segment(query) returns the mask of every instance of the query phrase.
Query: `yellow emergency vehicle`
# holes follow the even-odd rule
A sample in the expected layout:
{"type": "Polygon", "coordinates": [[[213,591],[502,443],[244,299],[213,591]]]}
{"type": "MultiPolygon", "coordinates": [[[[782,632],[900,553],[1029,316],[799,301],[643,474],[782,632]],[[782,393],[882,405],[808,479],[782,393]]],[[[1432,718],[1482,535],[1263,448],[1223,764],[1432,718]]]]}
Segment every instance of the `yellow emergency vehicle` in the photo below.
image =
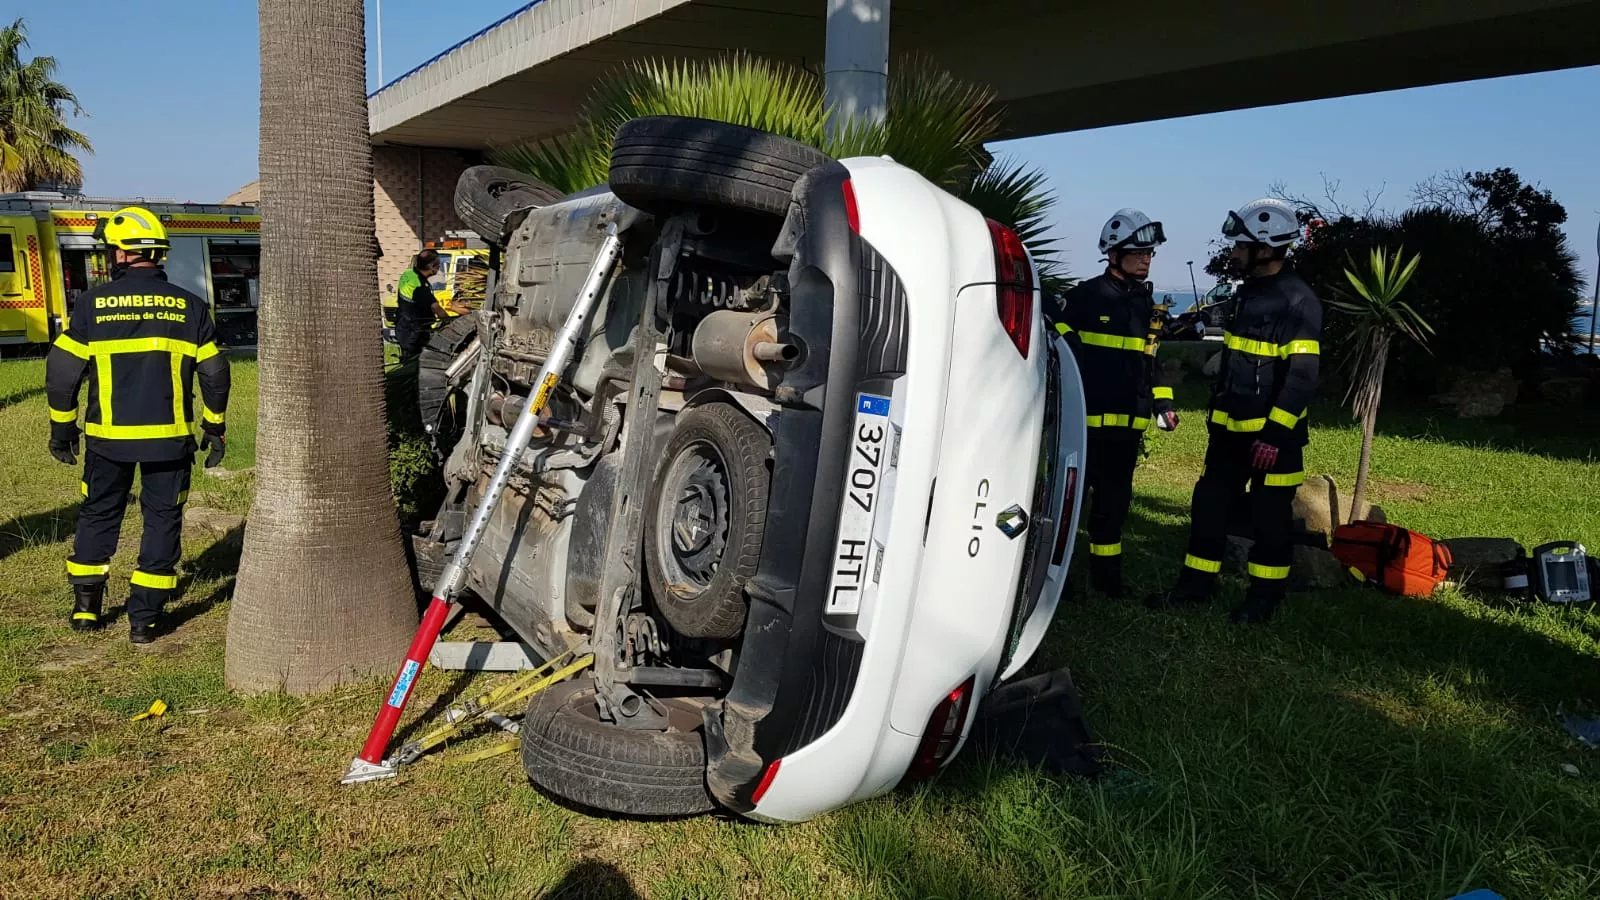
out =
{"type": "Polygon", "coordinates": [[[254,207],[170,203],[70,196],[54,192],[0,193],[0,351],[46,345],[64,328],[78,294],[111,280],[109,249],[92,236],[99,218],[133,204],[155,212],[166,228],[172,246],[163,265],[170,281],[206,298],[211,303],[221,343],[234,347],[255,346],[260,258],[260,217],[254,207]]]}
{"type": "MultiPolygon", "coordinates": [[[[440,269],[429,284],[436,300],[447,309],[446,320],[478,306],[483,301],[484,276],[488,268],[489,249],[475,233],[464,231],[450,231],[442,239],[425,242],[425,248],[436,250],[440,256],[440,269]]],[[[394,342],[398,302],[396,285],[387,283],[382,301],[383,338],[386,342],[394,342]]],[[[413,260],[407,260],[408,267],[413,260]]]]}

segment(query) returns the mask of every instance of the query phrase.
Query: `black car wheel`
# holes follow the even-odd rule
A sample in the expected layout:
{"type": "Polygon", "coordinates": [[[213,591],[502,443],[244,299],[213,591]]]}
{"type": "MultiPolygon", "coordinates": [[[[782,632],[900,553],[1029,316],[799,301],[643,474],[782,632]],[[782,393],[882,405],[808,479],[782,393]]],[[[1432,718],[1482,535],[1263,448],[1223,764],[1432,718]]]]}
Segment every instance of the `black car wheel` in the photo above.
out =
{"type": "Polygon", "coordinates": [[[679,414],[655,482],[645,525],[646,564],[660,612],[675,630],[689,637],[718,640],[736,637],[742,631],[746,610],[744,585],[756,573],[765,525],[770,476],[768,465],[773,442],[765,429],[730,403],[710,403],[679,414]]]}
{"type": "Polygon", "coordinates": [[[631,816],[684,816],[709,812],[715,806],[706,786],[706,757],[702,729],[703,713],[696,702],[675,697],[655,700],[665,712],[669,726],[664,732],[623,728],[600,718],[592,679],[587,677],[555,686],[533,697],[521,729],[521,761],[532,783],[562,799],[594,809],[631,816]]]}
{"type": "Polygon", "coordinates": [[[791,192],[799,177],[831,159],[821,151],[796,141],[742,126],[696,118],[659,116],[635,119],[624,124],[615,135],[609,175],[610,190],[627,204],[651,213],[670,214],[686,206],[709,207],[781,217],[787,214],[791,192]]]}
{"type": "Polygon", "coordinates": [[[557,202],[563,197],[559,191],[516,170],[495,166],[474,166],[465,170],[458,179],[454,199],[454,207],[461,221],[486,241],[501,246],[522,222],[528,210],[557,202]]]}

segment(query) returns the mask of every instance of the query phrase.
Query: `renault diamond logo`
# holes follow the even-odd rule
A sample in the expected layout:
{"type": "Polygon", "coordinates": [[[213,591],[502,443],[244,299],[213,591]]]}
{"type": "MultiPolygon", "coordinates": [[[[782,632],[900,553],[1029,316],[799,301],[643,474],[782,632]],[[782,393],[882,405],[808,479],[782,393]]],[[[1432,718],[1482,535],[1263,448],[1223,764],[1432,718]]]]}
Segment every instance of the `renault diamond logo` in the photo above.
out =
{"type": "Polygon", "coordinates": [[[1017,504],[1013,504],[996,516],[996,527],[1009,538],[1015,539],[1027,531],[1029,521],[1027,513],[1017,504]]]}

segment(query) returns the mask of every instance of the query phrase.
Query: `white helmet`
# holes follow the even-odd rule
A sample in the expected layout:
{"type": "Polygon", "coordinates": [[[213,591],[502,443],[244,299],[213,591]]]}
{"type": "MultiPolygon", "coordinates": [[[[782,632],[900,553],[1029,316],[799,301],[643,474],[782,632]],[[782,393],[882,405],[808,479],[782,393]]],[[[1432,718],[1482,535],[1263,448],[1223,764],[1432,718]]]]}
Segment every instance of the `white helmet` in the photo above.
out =
{"type": "Polygon", "coordinates": [[[1149,249],[1165,242],[1162,224],[1153,220],[1137,209],[1125,208],[1116,212],[1103,226],[1099,241],[1099,249],[1103,253],[1116,249],[1149,249]]]}
{"type": "Polygon", "coordinates": [[[1236,211],[1230,211],[1222,227],[1222,235],[1235,243],[1257,243],[1276,248],[1292,246],[1300,236],[1301,228],[1293,207],[1285,201],[1269,198],[1264,198],[1250,202],[1236,211]]]}

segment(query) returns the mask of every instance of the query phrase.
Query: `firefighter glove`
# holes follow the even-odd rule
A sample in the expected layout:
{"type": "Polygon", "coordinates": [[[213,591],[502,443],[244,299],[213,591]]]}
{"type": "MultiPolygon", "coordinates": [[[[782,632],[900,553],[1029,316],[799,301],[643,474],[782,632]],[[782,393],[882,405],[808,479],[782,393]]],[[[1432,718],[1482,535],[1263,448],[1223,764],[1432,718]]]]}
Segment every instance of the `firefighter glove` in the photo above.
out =
{"type": "Polygon", "coordinates": [[[1276,464],[1279,453],[1279,448],[1264,441],[1256,440],[1252,446],[1252,465],[1256,470],[1265,471],[1270,469],[1276,464]]]}
{"type": "Polygon", "coordinates": [[[1180,422],[1178,414],[1169,408],[1156,413],[1155,420],[1158,428],[1163,431],[1167,432],[1171,432],[1176,430],[1180,422]]]}
{"type": "Polygon", "coordinates": [[[49,444],[50,453],[59,462],[69,465],[76,465],[79,449],[79,430],[76,423],[53,422],[49,444]]]}
{"type": "Polygon", "coordinates": [[[210,450],[204,462],[204,467],[208,469],[216,467],[222,461],[225,451],[225,439],[222,434],[207,431],[202,437],[200,443],[201,449],[210,450]]]}

